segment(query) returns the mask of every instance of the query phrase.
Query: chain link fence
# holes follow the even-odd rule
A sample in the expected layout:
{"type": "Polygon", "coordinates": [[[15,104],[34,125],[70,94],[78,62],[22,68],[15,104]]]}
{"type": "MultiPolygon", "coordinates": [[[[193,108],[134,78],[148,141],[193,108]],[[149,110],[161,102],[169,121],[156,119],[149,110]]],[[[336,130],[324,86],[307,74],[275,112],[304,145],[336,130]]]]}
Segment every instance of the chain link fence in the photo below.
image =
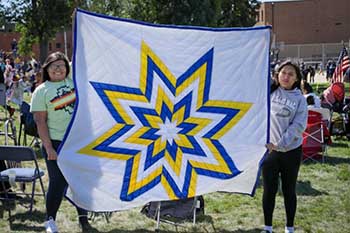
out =
{"type": "MultiPolygon", "coordinates": [[[[337,61],[340,52],[343,47],[343,43],[335,43],[313,44],[294,44],[286,45],[280,42],[281,43],[277,43],[276,47],[273,52],[274,54],[278,55],[278,59],[283,60],[289,58],[296,59],[305,63],[319,63],[324,67],[328,60],[332,60],[337,61]]],[[[344,44],[349,50],[350,45],[350,41],[344,44]]]]}

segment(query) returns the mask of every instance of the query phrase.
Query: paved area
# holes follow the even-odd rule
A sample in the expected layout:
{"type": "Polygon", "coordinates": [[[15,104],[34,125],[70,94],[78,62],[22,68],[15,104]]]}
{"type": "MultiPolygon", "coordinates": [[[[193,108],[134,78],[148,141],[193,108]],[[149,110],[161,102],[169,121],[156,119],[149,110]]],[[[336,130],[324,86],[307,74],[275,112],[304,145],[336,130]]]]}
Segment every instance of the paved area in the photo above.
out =
{"type": "Polygon", "coordinates": [[[315,83],[327,83],[325,72],[322,74],[322,73],[320,74],[317,72],[314,79],[315,79],[315,83]]]}

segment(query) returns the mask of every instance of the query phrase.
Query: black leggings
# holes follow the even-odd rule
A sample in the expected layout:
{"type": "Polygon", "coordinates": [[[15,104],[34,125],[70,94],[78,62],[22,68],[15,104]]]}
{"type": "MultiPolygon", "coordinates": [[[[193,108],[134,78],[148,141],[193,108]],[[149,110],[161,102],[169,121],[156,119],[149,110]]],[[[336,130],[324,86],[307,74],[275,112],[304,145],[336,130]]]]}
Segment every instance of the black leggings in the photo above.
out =
{"type": "MultiPolygon", "coordinates": [[[[49,176],[49,185],[47,194],[46,198],[46,202],[47,220],[51,217],[55,220],[56,219],[56,215],[61,203],[68,185],[66,181],[57,164],[57,160],[47,160],[47,155],[46,151],[44,147],[42,147],[43,156],[44,156],[46,163],[49,176]]],[[[76,207],[79,216],[84,216],[86,219],[87,211],[78,207],[76,207]]],[[[52,145],[56,152],[61,142],[61,141],[52,140],[52,145]]],[[[81,217],[78,219],[81,220],[81,217]]]]}
{"type": "Polygon", "coordinates": [[[281,176],[283,196],[284,196],[284,202],[287,219],[286,227],[290,227],[294,226],[294,219],[296,211],[297,202],[296,195],[296,184],[297,178],[302,156],[302,150],[301,146],[297,148],[287,152],[280,152],[274,151],[270,154],[267,155],[262,165],[263,187],[264,187],[263,198],[263,202],[264,220],[266,226],[272,226],[272,221],[273,213],[275,205],[275,199],[278,188],[278,182],[279,176],[281,176]]]}

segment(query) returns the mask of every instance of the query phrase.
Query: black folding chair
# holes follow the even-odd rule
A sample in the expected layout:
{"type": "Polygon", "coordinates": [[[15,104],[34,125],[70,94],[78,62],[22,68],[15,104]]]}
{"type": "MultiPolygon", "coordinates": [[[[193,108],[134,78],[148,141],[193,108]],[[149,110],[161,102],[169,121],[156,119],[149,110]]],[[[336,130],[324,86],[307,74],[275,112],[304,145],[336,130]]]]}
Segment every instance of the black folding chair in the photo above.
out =
{"type": "Polygon", "coordinates": [[[39,146],[39,138],[36,125],[32,114],[30,111],[30,106],[27,102],[23,101],[23,102],[20,109],[20,124],[18,140],[18,145],[28,146],[27,145],[27,135],[31,136],[33,137],[31,142],[29,146],[35,145],[33,146],[39,146]],[[23,141],[21,145],[21,141],[22,131],[23,133],[23,141]]]}
{"type": "Polygon", "coordinates": [[[35,190],[36,181],[39,180],[43,197],[45,198],[45,190],[43,185],[42,176],[44,176],[44,171],[40,170],[38,164],[35,152],[31,147],[19,146],[0,146],[0,160],[9,161],[19,162],[26,161],[26,163],[22,163],[23,167],[17,168],[9,168],[5,170],[0,172],[0,179],[4,192],[1,198],[4,201],[9,201],[14,199],[9,198],[9,194],[16,195],[21,195],[30,196],[30,203],[29,212],[31,213],[33,208],[34,200],[35,195],[41,195],[40,193],[36,193],[35,190]],[[32,188],[31,193],[25,193],[25,191],[17,191],[8,192],[5,186],[5,182],[10,182],[11,186],[15,186],[17,182],[23,183],[32,183],[32,188]],[[33,164],[30,167],[30,162],[33,164]]]}

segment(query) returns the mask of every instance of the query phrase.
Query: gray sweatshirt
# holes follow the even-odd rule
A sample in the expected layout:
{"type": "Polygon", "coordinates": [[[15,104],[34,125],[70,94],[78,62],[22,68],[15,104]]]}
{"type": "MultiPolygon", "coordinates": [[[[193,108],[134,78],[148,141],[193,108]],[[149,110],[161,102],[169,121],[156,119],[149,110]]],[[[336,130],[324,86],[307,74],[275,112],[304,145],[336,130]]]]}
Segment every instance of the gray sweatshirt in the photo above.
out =
{"type": "Polygon", "coordinates": [[[279,86],[271,95],[271,100],[270,133],[270,142],[276,145],[278,151],[284,152],[289,151],[298,147],[302,144],[302,134],[306,128],[308,113],[306,100],[299,89],[289,90],[285,90],[279,86]]]}

